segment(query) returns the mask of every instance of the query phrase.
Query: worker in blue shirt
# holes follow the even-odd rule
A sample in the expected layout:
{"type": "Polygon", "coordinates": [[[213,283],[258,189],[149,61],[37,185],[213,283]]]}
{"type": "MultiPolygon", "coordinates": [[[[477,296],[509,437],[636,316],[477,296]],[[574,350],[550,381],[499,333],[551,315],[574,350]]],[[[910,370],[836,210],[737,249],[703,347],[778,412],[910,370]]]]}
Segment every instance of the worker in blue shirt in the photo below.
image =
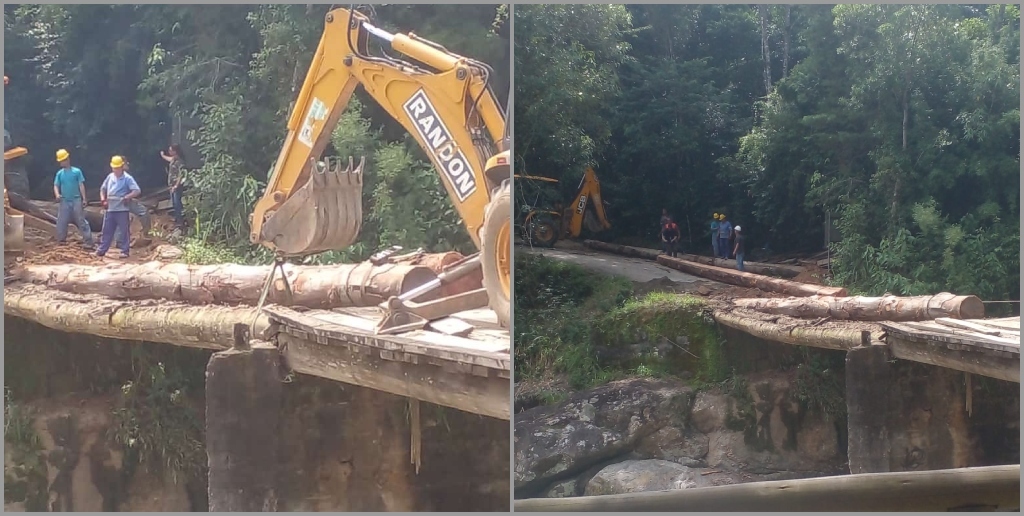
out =
{"type": "Polygon", "coordinates": [[[94,242],[90,226],[84,215],[84,206],[86,197],[83,172],[78,168],[71,166],[69,152],[65,149],[59,149],[56,153],[56,159],[61,168],[56,172],[53,185],[55,198],[59,204],[57,217],[56,232],[57,241],[62,244],[66,242],[69,223],[73,222],[81,234],[83,241],[83,245],[87,248],[93,248],[94,242]]]}
{"type": "MultiPolygon", "coordinates": [[[[124,159],[120,156],[113,156],[110,163],[111,171],[100,187],[100,195],[101,201],[106,210],[103,224],[101,241],[96,253],[100,257],[105,256],[111,245],[116,234],[123,228],[127,235],[130,218],[129,204],[132,199],[136,198],[141,194],[141,190],[132,176],[124,171],[124,159]]],[[[121,244],[121,258],[128,258],[130,250],[129,238],[123,238],[121,244]]]]}

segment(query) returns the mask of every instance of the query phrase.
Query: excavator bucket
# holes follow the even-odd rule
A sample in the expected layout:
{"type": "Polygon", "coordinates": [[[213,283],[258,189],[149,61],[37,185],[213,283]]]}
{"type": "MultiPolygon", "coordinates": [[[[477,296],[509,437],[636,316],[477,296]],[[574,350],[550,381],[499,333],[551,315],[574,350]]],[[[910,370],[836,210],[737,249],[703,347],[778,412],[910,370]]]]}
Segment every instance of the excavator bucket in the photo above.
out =
{"type": "Polygon", "coordinates": [[[308,181],[296,190],[274,211],[269,215],[263,226],[263,236],[271,242],[279,252],[289,256],[301,256],[346,248],[355,242],[360,233],[362,220],[362,193],[364,157],[356,167],[350,156],[347,168],[341,169],[342,162],[336,158],[328,158],[322,162],[314,161],[308,181]]]}

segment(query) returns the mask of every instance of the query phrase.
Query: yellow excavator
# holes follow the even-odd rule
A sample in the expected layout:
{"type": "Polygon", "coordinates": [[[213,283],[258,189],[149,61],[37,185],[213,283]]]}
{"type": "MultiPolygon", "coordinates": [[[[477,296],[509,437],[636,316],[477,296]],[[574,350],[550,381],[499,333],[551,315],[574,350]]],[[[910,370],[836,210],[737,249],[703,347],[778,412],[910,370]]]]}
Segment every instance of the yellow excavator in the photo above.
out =
{"type": "MultiPolygon", "coordinates": [[[[5,160],[4,177],[5,181],[4,194],[4,242],[5,264],[11,259],[23,253],[25,244],[24,237],[24,215],[11,207],[8,192],[8,188],[27,199],[29,195],[27,177],[23,161],[28,152],[26,148],[14,145],[8,127],[8,120],[5,112],[4,121],[4,156],[5,160]]],[[[4,75],[4,86],[8,85],[10,79],[4,75]]]]}
{"type": "Polygon", "coordinates": [[[346,248],[357,240],[362,224],[362,185],[364,158],[356,165],[350,156],[346,164],[336,157],[321,157],[342,113],[358,85],[411,134],[428,155],[442,179],[445,188],[479,252],[454,265],[436,280],[399,297],[390,299],[383,305],[386,315],[376,329],[378,333],[397,333],[423,327],[428,322],[466,310],[490,305],[502,327],[509,327],[511,279],[511,172],[505,112],[490,87],[493,70],[484,63],[452,53],[440,45],[412,34],[392,34],[373,25],[368,17],[356,11],[339,8],[326,13],[324,31],[289,120],[288,132],[264,193],[251,214],[251,241],[274,250],[279,266],[285,258],[346,248]],[[482,267],[483,289],[421,302],[415,300],[434,295],[441,286],[482,267]],[[408,58],[369,55],[368,46],[373,37],[408,58]]]}
{"type": "MultiPolygon", "coordinates": [[[[522,224],[524,239],[532,245],[551,247],[560,239],[569,238],[579,238],[585,225],[588,230],[595,233],[612,228],[608,220],[601,194],[600,183],[592,167],[587,167],[576,194],[567,207],[557,202],[553,210],[531,206],[526,207],[526,214],[522,224]]],[[[515,175],[516,179],[546,183],[553,185],[559,183],[556,179],[540,176],[515,175]]]]}

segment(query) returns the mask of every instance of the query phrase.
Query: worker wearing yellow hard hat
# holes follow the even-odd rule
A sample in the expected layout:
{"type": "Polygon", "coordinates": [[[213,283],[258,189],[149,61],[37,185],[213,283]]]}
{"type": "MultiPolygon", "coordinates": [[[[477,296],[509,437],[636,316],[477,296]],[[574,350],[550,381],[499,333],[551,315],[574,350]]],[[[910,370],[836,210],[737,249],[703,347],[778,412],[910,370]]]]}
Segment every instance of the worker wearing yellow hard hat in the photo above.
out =
{"type": "MultiPolygon", "coordinates": [[[[111,172],[105,179],[100,188],[100,195],[101,201],[106,210],[104,217],[101,240],[96,255],[103,257],[110,248],[117,233],[123,230],[125,235],[128,235],[129,216],[130,212],[129,203],[141,194],[141,190],[133,177],[124,170],[125,161],[122,156],[116,155],[111,158],[110,162],[111,172]]],[[[121,258],[128,258],[130,253],[130,244],[128,238],[123,238],[121,244],[121,258]]]]}
{"type": "Polygon", "coordinates": [[[718,229],[719,245],[720,257],[724,259],[728,259],[731,253],[730,242],[732,235],[732,226],[726,214],[722,213],[720,216],[720,220],[718,229]]]}
{"type": "Polygon", "coordinates": [[[70,153],[65,149],[59,149],[55,155],[56,159],[60,166],[54,177],[53,190],[55,197],[58,202],[58,212],[56,228],[56,237],[58,242],[62,244],[66,242],[69,224],[73,222],[79,230],[85,247],[92,248],[94,244],[92,233],[88,222],[85,217],[84,209],[86,198],[84,175],[80,169],[71,165],[70,160],[70,153]]]}

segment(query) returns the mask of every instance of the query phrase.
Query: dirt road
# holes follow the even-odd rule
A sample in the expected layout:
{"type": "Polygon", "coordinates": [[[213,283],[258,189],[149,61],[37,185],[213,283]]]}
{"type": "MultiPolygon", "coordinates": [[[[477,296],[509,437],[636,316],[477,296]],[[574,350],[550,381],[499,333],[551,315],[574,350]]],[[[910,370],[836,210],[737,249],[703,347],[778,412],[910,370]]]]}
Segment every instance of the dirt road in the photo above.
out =
{"type": "Polygon", "coordinates": [[[535,253],[554,259],[570,262],[604,274],[621,276],[638,283],[643,283],[664,278],[676,283],[686,284],[708,281],[703,279],[662,266],[652,261],[595,252],[581,246],[565,247],[558,245],[556,249],[530,248],[526,246],[517,246],[515,252],[535,253]]]}

